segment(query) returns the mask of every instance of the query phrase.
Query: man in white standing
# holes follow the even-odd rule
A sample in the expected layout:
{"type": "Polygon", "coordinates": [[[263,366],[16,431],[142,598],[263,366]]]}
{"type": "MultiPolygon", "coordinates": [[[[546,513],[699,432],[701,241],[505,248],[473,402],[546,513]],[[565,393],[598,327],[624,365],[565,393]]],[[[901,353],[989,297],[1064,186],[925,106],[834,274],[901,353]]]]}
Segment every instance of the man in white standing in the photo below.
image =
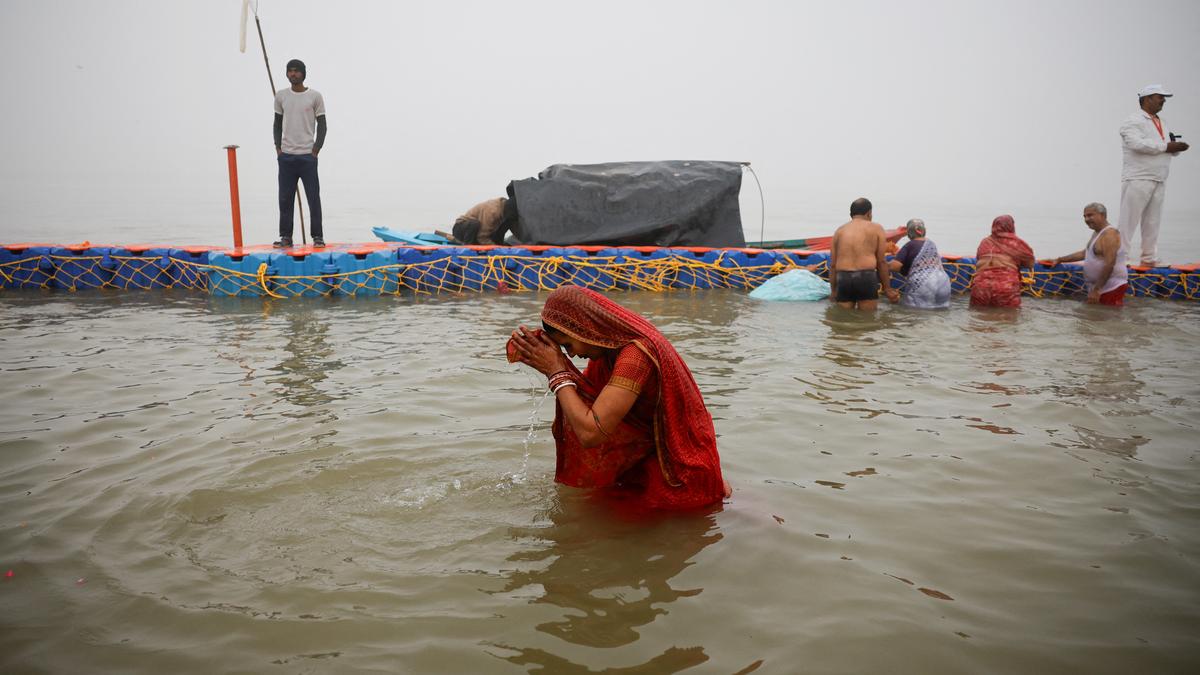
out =
{"type": "Polygon", "coordinates": [[[1158,115],[1164,106],[1166,98],[1173,96],[1158,84],[1145,87],[1138,93],[1140,110],[1129,117],[1120,128],[1123,147],[1123,158],[1121,204],[1118,222],[1120,233],[1126,246],[1133,251],[1133,235],[1141,227],[1141,264],[1153,266],[1162,264],[1157,255],[1157,242],[1166,182],[1172,156],[1189,149],[1188,143],[1176,140],[1177,136],[1168,130],[1158,115]]]}
{"type": "Polygon", "coordinates": [[[324,142],[327,130],[324,99],[320,93],[304,85],[306,66],[301,60],[293,59],[287,63],[286,74],[291,86],[277,92],[274,102],[274,122],[273,133],[278,159],[279,203],[280,217],[279,226],[280,240],[273,243],[276,248],[292,247],[293,219],[293,205],[296,198],[297,180],[303,182],[310,210],[311,232],[314,247],[324,247],[318,168],[318,154],[324,142]]]}

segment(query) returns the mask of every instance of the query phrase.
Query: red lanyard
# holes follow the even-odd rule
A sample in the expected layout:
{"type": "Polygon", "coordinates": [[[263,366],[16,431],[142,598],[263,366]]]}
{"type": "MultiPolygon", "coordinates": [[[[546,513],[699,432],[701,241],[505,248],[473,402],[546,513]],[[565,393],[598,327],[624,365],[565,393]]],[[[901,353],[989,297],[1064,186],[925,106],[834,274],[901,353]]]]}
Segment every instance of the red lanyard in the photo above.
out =
{"type": "Polygon", "coordinates": [[[1156,116],[1152,116],[1151,118],[1154,125],[1160,136],[1160,139],[1165,140],[1165,139],[1161,122],[1156,116]]]}

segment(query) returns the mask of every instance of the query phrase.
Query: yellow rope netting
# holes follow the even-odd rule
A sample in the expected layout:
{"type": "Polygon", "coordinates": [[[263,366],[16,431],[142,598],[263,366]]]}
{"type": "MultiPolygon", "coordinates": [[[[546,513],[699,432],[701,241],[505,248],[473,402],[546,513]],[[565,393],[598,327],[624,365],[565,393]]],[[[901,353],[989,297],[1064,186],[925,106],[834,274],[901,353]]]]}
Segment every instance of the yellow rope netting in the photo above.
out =
{"type": "Polygon", "coordinates": [[[47,254],[30,256],[0,263],[0,277],[5,288],[26,287],[71,290],[72,291],[93,288],[118,288],[128,290],[145,290],[167,288],[181,288],[200,289],[207,288],[203,265],[164,256],[68,256],[47,254]]]}
{"type": "MultiPolygon", "coordinates": [[[[208,291],[215,295],[267,296],[281,298],[301,296],[468,293],[499,290],[527,291],[553,289],[565,284],[576,284],[599,290],[662,290],[698,288],[754,288],[775,275],[804,266],[781,256],[754,259],[757,264],[745,264],[746,256],[716,250],[707,255],[626,256],[516,255],[438,255],[414,262],[387,264],[315,275],[276,275],[265,261],[248,271],[165,256],[75,255],[33,255],[0,263],[0,278],[5,288],[44,288],[74,290],[93,288],[140,289],[182,288],[208,291]]],[[[1200,300],[1200,272],[1188,269],[1172,273],[1130,271],[1130,282],[1134,296],[1200,300]]],[[[1084,284],[1078,266],[1049,269],[1025,274],[1025,294],[1035,297],[1084,294],[1084,284]]],[[[968,292],[974,272],[973,263],[944,261],[955,292],[968,292]]],[[[824,260],[807,267],[825,278],[829,273],[824,260]]]]}

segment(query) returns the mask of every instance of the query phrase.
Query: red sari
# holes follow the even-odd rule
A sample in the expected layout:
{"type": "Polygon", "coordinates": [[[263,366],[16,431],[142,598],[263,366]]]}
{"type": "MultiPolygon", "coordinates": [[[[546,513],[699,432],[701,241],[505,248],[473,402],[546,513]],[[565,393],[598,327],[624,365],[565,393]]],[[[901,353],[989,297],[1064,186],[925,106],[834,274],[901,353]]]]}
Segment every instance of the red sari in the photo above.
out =
{"type": "Polygon", "coordinates": [[[632,409],[602,444],[584,449],[558,406],[553,427],[557,452],[556,481],[575,487],[620,487],[636,496],[641,503],[651,508],[678,509],[697,507],[722,501],[724,486],[712,420],[689,369],[668,340],[644,318],[593,291],[574,286],[565,286],[549,294],[541,315],[544,323],[568,336],[613,351],[605,358],[591,359],[580,376],[579,395],[591,404],[605,386],[619,386],[639,394],[632,409]]]}
{"type": "Polygon", "coordinates": [[[1019,307],[1021,290],[1020,268],[1034,266],[1034,255],[1030,246],[1016,235],[1014,219],[1008,215],[1001,215],[993,221],[991,235],[981,241],[977,251],[977,263],[988,257],[1000,262],[1001,266],[978,270],[972,280],[970,305],[976,306],[1019,307]]]}

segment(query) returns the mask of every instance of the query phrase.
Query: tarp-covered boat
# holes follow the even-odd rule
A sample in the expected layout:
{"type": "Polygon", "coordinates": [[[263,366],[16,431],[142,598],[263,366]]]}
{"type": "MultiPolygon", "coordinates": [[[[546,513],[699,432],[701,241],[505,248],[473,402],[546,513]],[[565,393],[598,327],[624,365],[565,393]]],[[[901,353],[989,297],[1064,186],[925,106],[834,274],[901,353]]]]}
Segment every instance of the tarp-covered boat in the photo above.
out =
{"type": "Polygon", "coordinates": [[[518,220],[511,232],[511,243],[524,245],[693,246],[720,248],[745,246],[739,203],[742,174],[742,163],[715,161],[657,161],[653,162],[624,162],[588,165],[560,164],[548,167],[535,177],[511,182],[507,188],[509,199],[515,200],[518,220]]]}

